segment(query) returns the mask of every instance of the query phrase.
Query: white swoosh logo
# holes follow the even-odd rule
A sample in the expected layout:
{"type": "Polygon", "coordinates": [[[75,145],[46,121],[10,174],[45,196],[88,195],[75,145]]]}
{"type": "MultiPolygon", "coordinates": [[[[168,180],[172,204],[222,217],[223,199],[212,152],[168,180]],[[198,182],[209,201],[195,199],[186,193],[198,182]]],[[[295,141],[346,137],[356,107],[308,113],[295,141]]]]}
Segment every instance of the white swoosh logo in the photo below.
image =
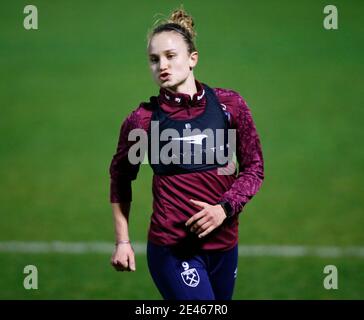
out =
{"type": "Polygon", "coordinates": [[[203,139],[208,137],[207,135],[203,134],[199,134],[197,135],[191,136],[179,138],[172,138],[172,140],[178,140],[187,141],[187,143],[194,144],[202,145],[202,141],[203,139]]]}

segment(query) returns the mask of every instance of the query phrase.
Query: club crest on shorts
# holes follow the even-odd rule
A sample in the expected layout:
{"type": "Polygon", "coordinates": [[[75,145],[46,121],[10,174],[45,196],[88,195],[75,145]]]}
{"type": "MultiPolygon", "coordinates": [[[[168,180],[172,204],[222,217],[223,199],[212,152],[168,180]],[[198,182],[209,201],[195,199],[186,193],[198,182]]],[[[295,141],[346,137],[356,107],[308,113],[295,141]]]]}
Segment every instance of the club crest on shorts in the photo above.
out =
{"type": "Polygon", "coordinates": [[[181,275],[183,282],[187,285],[191,287],[195,287],[199,284],[200,280],[199,274],[198,273],[196,269],[194,268],[189,269],[189,266],[187,262],[183,262],[182,265],[184,267],[185,271],[182,272],[181,275]]]}

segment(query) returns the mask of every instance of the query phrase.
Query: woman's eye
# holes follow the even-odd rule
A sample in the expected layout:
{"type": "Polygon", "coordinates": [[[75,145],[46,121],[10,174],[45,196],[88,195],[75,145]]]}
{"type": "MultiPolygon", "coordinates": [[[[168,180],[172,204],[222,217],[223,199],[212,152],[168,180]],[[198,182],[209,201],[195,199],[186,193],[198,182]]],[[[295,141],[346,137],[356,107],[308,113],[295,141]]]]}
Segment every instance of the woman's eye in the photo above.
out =
{"type": "Polygon", "coordinates": [[[171,59],[175,56],[173,55],[168,55],[167,58],[169,59],[171,59]]]}

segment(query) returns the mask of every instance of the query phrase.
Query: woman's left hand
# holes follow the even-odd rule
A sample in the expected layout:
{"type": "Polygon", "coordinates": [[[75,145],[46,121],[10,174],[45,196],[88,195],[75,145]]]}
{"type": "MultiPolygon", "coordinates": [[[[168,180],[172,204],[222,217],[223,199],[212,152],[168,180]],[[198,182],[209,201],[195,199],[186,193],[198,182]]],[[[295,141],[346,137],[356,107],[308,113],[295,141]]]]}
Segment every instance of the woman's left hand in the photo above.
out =
{"type": "Polygon", "coordinates": [[[195,214],[186,222],[186,227],[191,226],[190,232],[194,232],[201,238],[207,235],[216,228],[222,224],[226,217],[225,211],[220,204],[215,205],[211,205],[205,202],[190,199],[191,202],[202,209],[202,210],[195,214]]]}

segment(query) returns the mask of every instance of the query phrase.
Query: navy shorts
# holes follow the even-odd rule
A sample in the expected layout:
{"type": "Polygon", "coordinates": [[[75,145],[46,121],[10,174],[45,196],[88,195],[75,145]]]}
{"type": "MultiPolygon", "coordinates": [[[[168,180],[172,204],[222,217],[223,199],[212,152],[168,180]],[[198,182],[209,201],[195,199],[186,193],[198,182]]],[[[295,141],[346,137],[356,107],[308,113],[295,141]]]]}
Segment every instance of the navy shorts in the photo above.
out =
{"type": "Polygon", "coordinates": [[[198,250],[194,252],[189,249],[180,248],[168,246],[162,246],[154,244],[148,241],[147,248],[147,258],[149,270],[155,284],[164,299],[169,300],[231,300],[237,274],[238,252],[238,245],[231,249],[226,251],[206,250],[198,250]]]}

